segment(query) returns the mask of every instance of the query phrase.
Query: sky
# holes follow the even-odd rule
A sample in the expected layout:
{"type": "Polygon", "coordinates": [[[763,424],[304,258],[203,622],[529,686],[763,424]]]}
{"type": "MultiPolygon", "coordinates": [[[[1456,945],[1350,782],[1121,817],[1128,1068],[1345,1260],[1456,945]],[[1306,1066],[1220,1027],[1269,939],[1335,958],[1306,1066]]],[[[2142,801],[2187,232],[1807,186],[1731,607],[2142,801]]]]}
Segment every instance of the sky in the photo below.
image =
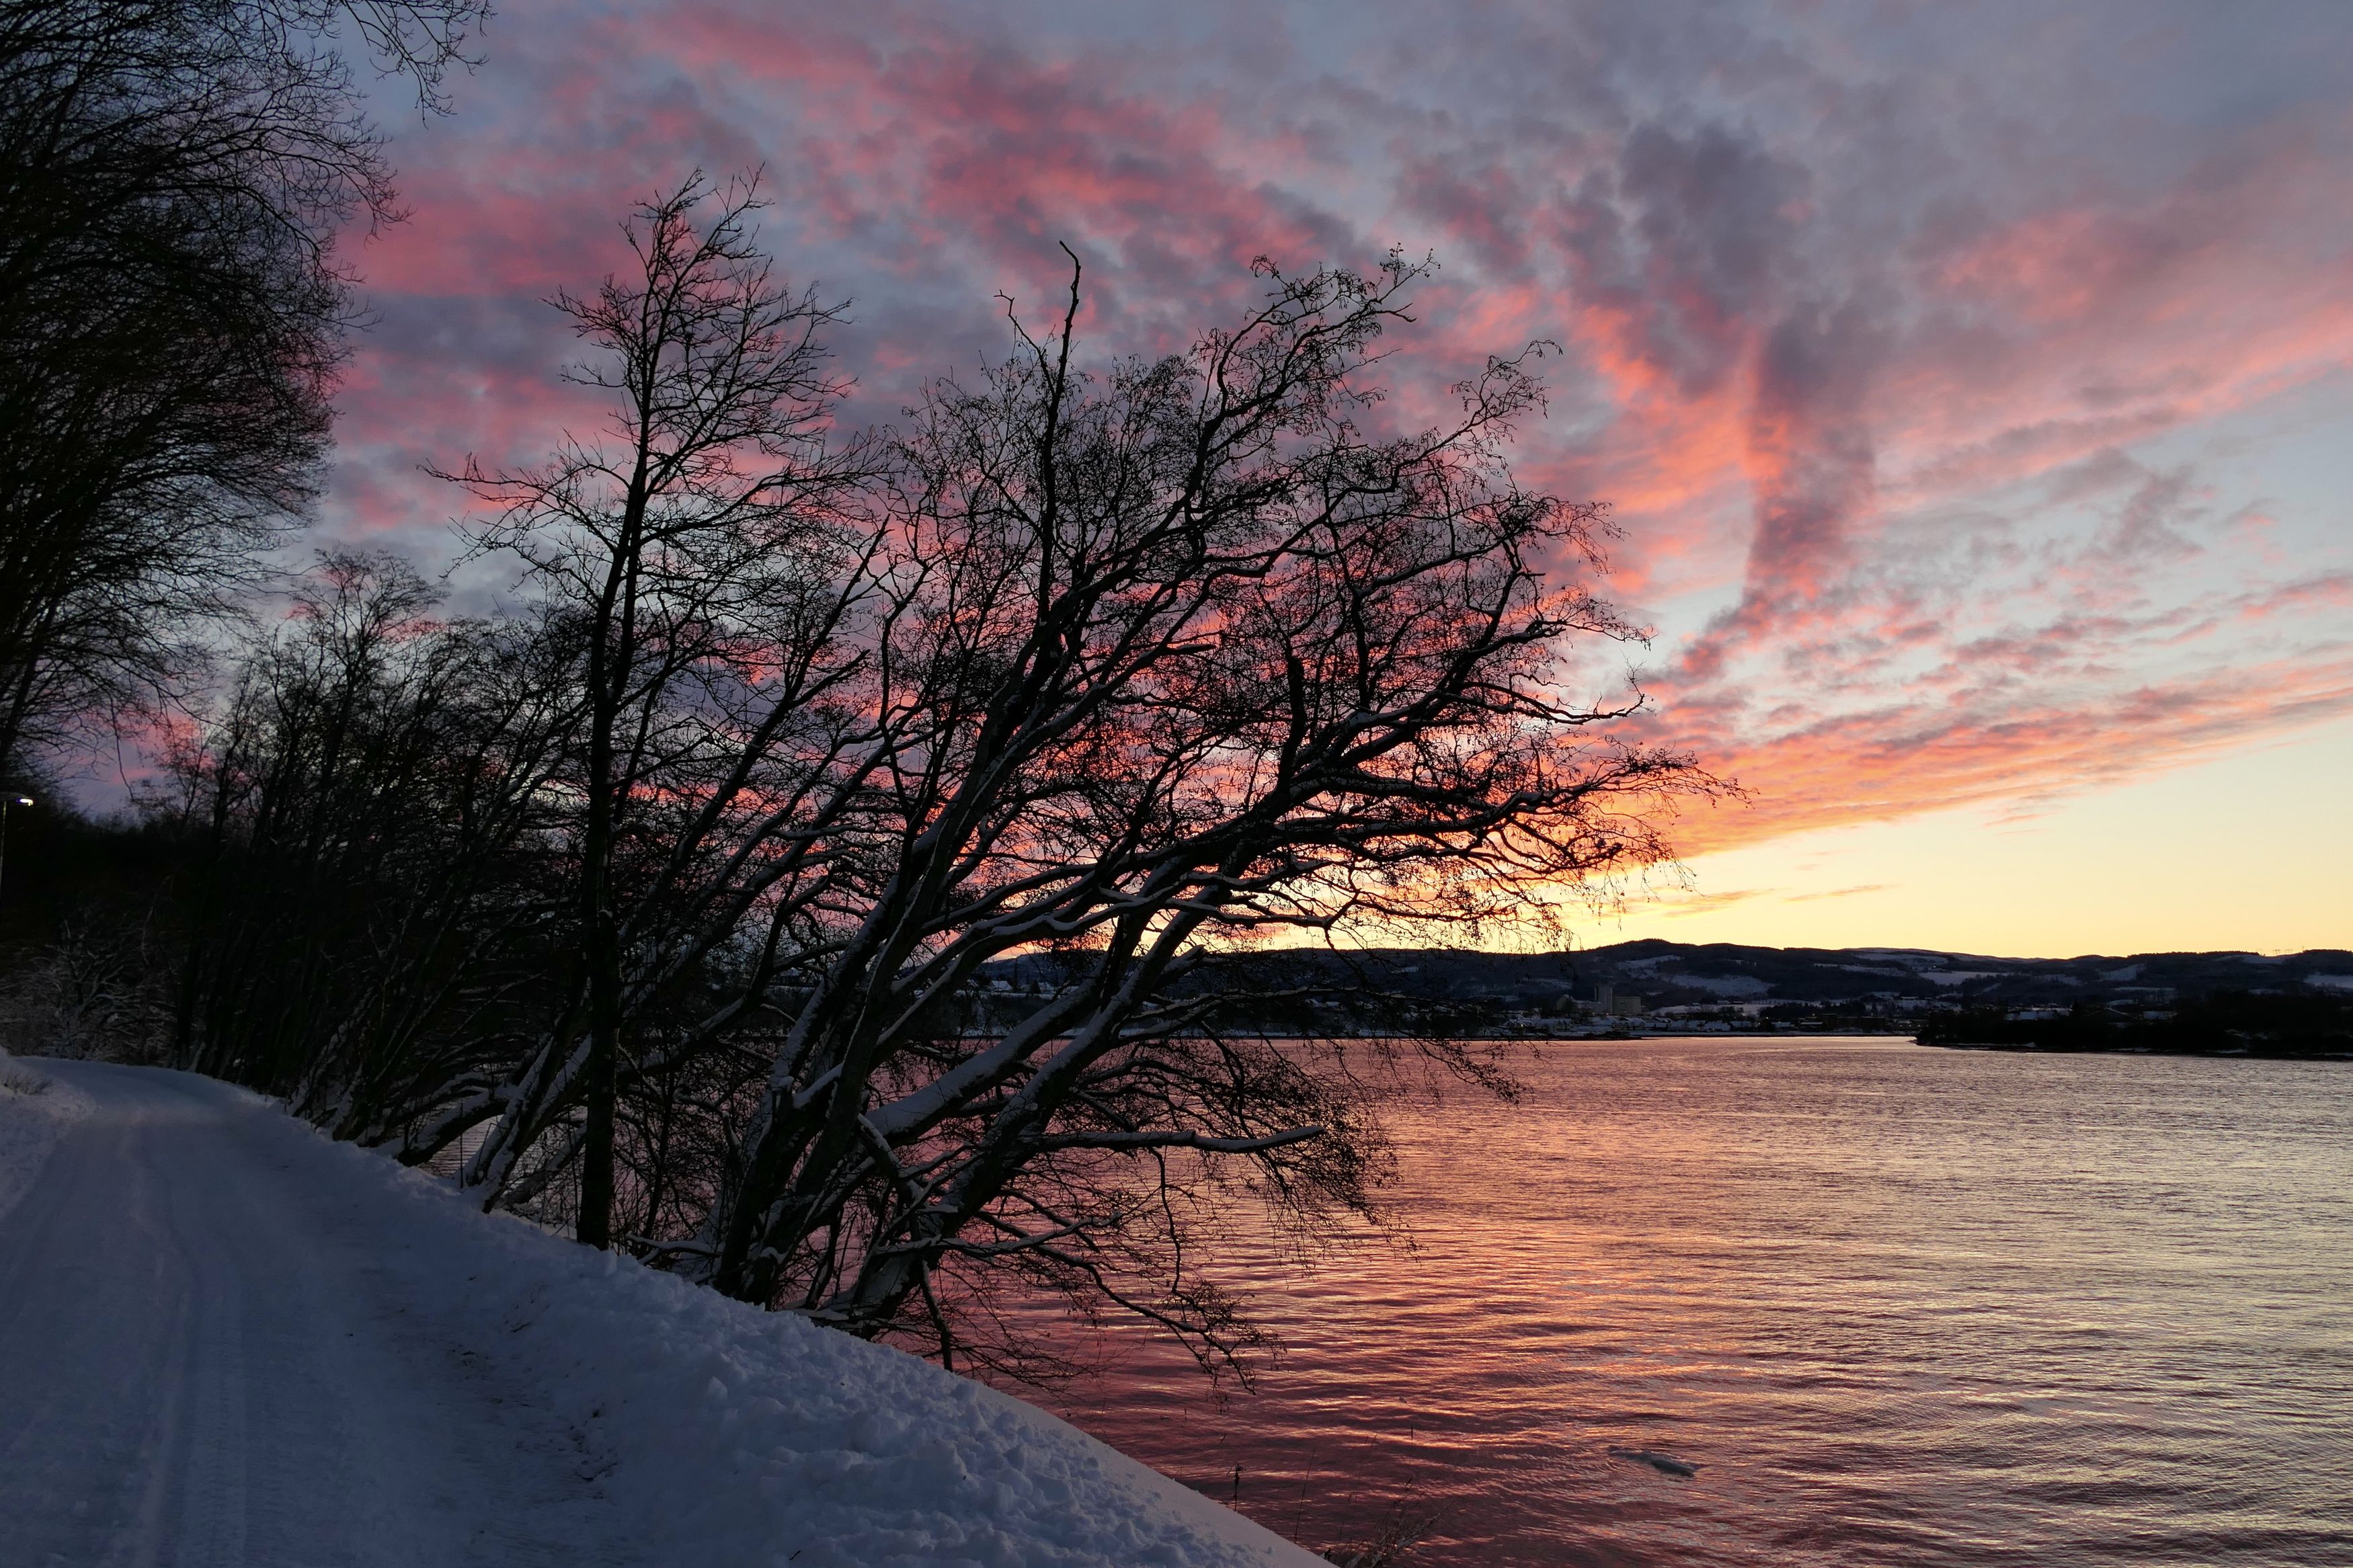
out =
{"type": "Polygon", "coordinates": [[[422,468],[527,460],[596,416],[555,377],[573,348],[545,297],[618,266],[625,209],[693,169],[764,172],[766,243],[790,274],[851,305],[835,348],[858,385],[844,419],[888,424],[923,380],[1004,352],[1003,293],[1042,315],[1064,285],[1063,241],[1087,263],[1084,343],[1103,354],[1174,349],[1252,297],[1250,260],[1369,265],[1394,245],[1440,262],[1388,372],[1400,407],[1534,339],[1551,341],[1549,411],[1514,451],[1524,483],[1614,508],[1609,594],[1652,635],[1647,646],[1589,650],[1596,695],[1631,676],[1650,698],[1641,737],[1679,745],[1746,793],[1674,824],[1683,865],[1581,926],[1580,938],[1927,946],[2008,955],[2353,946],[2353,33],[2339,0],[2232,6],[2145,0],[2068,4],[503,4],[447,118],[385,100],[408,219],[348,247],[374,313],[341,393],[340,458],[322,529],[447,564],[458,498],[422,468]]]}

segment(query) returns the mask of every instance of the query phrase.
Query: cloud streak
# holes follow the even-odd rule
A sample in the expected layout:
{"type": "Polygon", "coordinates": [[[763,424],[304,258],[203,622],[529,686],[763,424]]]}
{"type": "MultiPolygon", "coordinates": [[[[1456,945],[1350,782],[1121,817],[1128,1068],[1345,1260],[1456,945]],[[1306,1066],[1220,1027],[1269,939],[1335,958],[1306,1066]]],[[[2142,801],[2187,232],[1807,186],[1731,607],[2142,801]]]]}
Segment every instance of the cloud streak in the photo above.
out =
{"type": "Polygon", "coordinates": [[[1102,351],[1165,351],[1248,296],[1252,255],[1298,267],[1430,247],[1447,263],[1394,370],[1399,388],[1437,385],[1535,336],[1564,344],[1551,419],[1525,432],[1523,472],[1566,495],[1612,500],[1626,528],[1615,586],[1661,633],[1648,666],[1653,731],[1744,782],[1756,804],[1685,824],[1694,851],[1829,824],[2066,791],[2353,712],[2347,529],[2315,483],[2278,479],[2293,422],[2353,416],[2353,92],[2334,7],[2283,4],[2255,30],[2206,6],[2116,3],[1968,18],[1873,5],[1479,5],[1435,34],[1418,7],[1222,9],[1150,16],[1031,3],[981,15],[930,5],[693,4],[590,13],[525,0],[510,8],[459,118],[397,144],[416,218],[359,255],[382,315],[347,388],[337,526],[432,547],[452,499],[420,479],[417,463],[523,458],[594,415],[552,378],[568,346],[540,299],[612,266],[622,207],[687,169],[764,166],[777,200],[768,234],[791,270],[857,298],[842,353],[862,384],[850,417],[886,419],[923,378],[1001,348],[997,289],[1045,305],[1061,284],[1059,240],[1088,258],[1090,341],[1102,351]]]}

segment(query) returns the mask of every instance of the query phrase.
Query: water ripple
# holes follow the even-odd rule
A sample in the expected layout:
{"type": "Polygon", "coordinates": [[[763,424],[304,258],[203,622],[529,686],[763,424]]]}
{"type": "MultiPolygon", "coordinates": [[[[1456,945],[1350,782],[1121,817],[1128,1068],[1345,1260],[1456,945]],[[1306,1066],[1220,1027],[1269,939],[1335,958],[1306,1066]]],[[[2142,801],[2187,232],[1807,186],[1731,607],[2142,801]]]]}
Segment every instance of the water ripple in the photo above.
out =
{"type": "MultiPolygon", "coordinates": [[[[1461,1095],[1391,1111],[1401,1156],[1398,1202],[1419,1245],[1343,1249],[1257,1297],[1288,1349],[1254,1394],[1214,1399],[1185,1362],[1137,1334],[1120,1334],[1114,1370],[1065,1393],[1057,1408],[1126,1451],[1225,1499],[1272,1526],[1313,1544],[1366,1536],[1399,1502],[1445,1516],[1417,1564],[2031,1565],[2047,1568],[2199,1563],[2310,1568],[2353,1563],[2353,1068],[2342,1064],[1943,1053],[1885,1041],[1544,1043],[1514,1063],[1534,1092],[1512,1108],[1461,1095]],[[1658,1453],[1698,1467],[1688,1479],[1610,1451],[1658,1453]]],[[[1246,1234],[1223,1259],[1240,1280],[1292,1267],[1277,1237],[1246,1234]]]]}

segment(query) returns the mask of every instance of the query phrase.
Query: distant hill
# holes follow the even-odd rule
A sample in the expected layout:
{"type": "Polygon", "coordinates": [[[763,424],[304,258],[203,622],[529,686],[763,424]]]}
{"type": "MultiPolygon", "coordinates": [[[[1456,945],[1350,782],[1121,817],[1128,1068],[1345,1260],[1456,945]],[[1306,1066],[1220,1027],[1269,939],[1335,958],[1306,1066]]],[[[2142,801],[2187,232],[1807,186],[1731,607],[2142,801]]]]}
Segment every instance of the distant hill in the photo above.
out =
{"type": "MultiPolygon", "coordinates": [[[[2327,1040],[2330,1018],[2353,1015],[2353,951],[2317,950],[2284,956],[2231,952],[2089,955],[2063,959],[2015,959],[1907,948],[1773,948],[1725,943],[1687,944],[1648,939],[1585,950],[1525,954],[1427,950],[1288,950],[1215,960],[1186,984],[1189,993],[1230,994],[1229,1023],[1319,1033],[1448,1029],[1476,1034],[1571,1034],[1610,1030],[1841,1028],[1922,1034],[1953,1042],[1955,1019],[2026,1026],[2063,1018],[2162,1024],[2192,1002],[2197,1029],[2231,1010],[2230,997],[2294,999],[2287,1012],[2315,1021],[2327,1040]]],[[[983,982],[1008,1004],[1059,984],[1063,961],[1042,955],[993,964],[983,982]]],[[[2144,1032],[2147,1044],[2105,1048],[2089,1024],[2070,1035],[2075,1048],[2179,1049],[2182,1030],[2144,1032]]],[[[2034,1030],[2012,1026],[2007,1038],[1967,1042],[2030,1047],[2034,1030]]]]}

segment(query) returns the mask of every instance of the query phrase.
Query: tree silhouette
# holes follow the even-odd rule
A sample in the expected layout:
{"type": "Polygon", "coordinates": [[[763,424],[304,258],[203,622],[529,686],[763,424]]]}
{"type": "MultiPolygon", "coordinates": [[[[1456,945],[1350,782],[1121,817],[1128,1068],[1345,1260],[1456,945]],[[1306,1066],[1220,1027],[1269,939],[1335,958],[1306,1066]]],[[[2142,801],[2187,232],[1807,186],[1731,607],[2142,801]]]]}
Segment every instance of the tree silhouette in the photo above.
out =
{"type": "Polygon", "coordinates": [[[831,503],[856,478],[857,449],[828,451],[825,427],[839,393],[819,334],[840,312],[780,282],[748,232],[761,204],[750,180],[718,192],[699,174],[638,209],[627,229],[638,266],[589,297],[556,300],[596,353],[571,378],[612,395],[617,405],[605,438],[567,444],[540,468],[496,475],[471,466],[455,478],[502,510],[475,543],[521,559],[534,587],[582,629],[585,714],[576,875],[580,946],[574,996],[476,1163],[481,1180],[501,1181],[546,1116],[576,1088],[586,1110],[577,1235],[600,1247],[611,1240],[616,1062],[628,1016],[733,932],[759,888],[696,869],[792,726],[835,682],[833,638],[862,578],[831,503]],[[635,884],[617,883],[624,834],[636,837],[635,884]]]}
{"type": "Polygon", "coordinates": [[[351,68],[327,46],[327,32],[345,17],[431,102],[484,9],[480,0],[332,5],[311,1],[25,0],[0,11],[0,766],[27,740],[54,739],[59,729],[169,685],[193,664],[192,633],[235,609],[256,558],[311,500],[329,429],[327,395],[350,314],[347,277],[333,258],[333,237],[355,214],[396,216],[375,133],[360,113],[351,68]]]}

